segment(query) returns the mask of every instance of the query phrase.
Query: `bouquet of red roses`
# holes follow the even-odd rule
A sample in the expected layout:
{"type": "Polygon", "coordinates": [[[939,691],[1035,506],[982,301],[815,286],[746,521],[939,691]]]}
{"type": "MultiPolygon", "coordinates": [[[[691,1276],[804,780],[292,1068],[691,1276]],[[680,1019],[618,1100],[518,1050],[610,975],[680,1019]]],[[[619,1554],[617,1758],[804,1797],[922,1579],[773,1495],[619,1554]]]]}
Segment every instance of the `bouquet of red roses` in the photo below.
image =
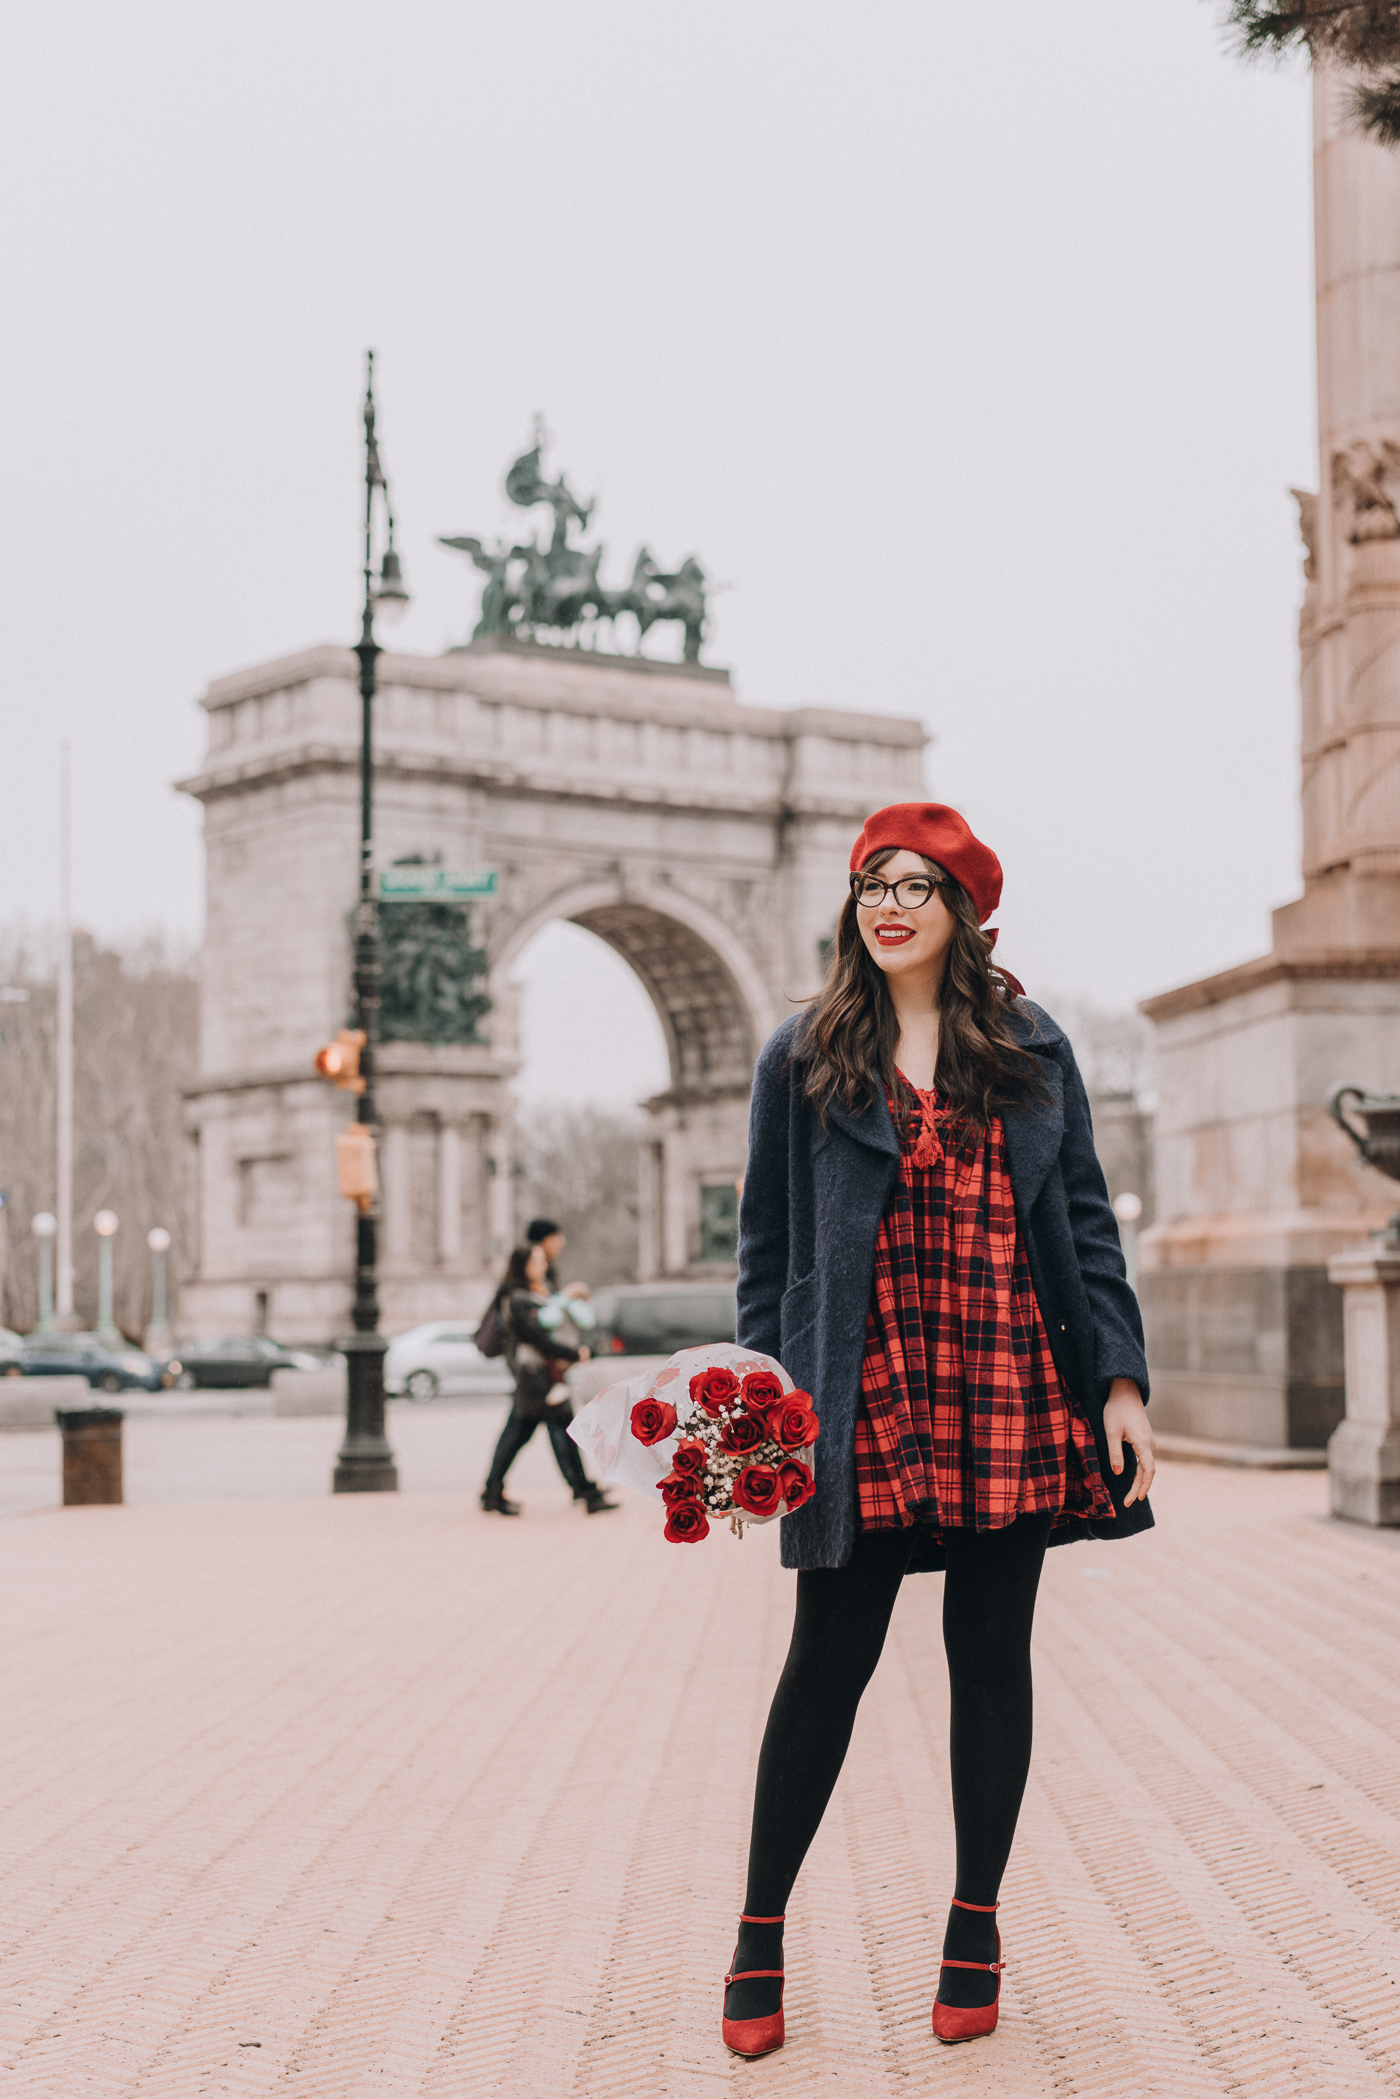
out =
{"type": "Polygon", "coordinates": [[[679,1351],[652,1380],[635,1379],[609,1389],[583,1409],[568,1431],[612,1480],[659,1493],[666,1507],[665,1537],[672,1542],[699,1542],[709,1534],[711,1518],[727,1518],[738,1536],[746,1523],[762,1523],[800,1508],[815,1492],[811,1454],[821,1429],[809,1394],[798,1389],[775,1360],[725,1343],[679,1351]]]}

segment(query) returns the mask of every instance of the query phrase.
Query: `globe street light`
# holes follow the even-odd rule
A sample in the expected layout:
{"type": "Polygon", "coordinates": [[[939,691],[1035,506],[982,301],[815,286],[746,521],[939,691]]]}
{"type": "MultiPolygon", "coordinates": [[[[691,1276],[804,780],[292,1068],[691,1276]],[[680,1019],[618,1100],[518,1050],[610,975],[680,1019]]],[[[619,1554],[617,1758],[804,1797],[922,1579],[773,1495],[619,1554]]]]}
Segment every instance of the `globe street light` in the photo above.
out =
{"type": "Polygon", "coordinates": [[[145,1338],[147,1350],[168,1350],[170,1337],[167,1313],[166,1274],[166,1256],[171,1245],[171,1234],[163,1227],[155,1226],[148,1233],[146,1242],[152,1256],[152,1316],[145,1338]]]}
{"type": "Polygon", "coordinates": [[[1135,1192],[1125,1191],[1113,1199],[1112,1207],[1119,1224],[1128,1282],[1135,1289],[1137,1280],[1136,1228],[1143,1211],[1143,1201],[1135,1192]]]}
{"type": "Polygon", "coordinates": [[[40,1306],[38,1332],[46,1335],[53,1332],[53,1241],[58,1229],[58,1220],[52,1213],[40,1212],[31,1220],[31,1229],[39,1244],[40,1268],[40,1306]]]}
{"type": "Polygon", "coordinates": [[[113,1319],[113,1272],[112,1239],[119,1226],[119,1219],[113,1211],[105,1209],[95,1213],[92,1226],[99,1239],[99,1302],[97,1332],[99,1339],[109,1346],[118,1345],[122,1338],[113,1319]]]}
{"type": "MultiPolygon", "coordinates": [[[[373,709],[379,648],[374,631],[375,614],[389,623],[399,618],[410,603],[394,541],[394,520],[377,444],[372,352],[369,352],[364,410],[365,462],[364,610],[358,653],[362,704],[359,898],[355,918],[355,980],[356,1026],[362,1036],[358,1069],[362,1084],[358,1120],[378,1142],[375,1084],[381,977],[378,907],[373,864],[373,709]],[[375,490],[381,491],[387,546],[377,576],[374,563],[375,490]]],[[[342,1345],[347,1361],[347,1428],[333,1473],[333,1492],[395,1491],[399,1481],[385,1433],[383,1366],[387,1343],[378,1331],[377,1266],[378,1196],[371,1192],[358,1198],[356,1221],[356,1275],[352,1334],[342,1345]]]]}

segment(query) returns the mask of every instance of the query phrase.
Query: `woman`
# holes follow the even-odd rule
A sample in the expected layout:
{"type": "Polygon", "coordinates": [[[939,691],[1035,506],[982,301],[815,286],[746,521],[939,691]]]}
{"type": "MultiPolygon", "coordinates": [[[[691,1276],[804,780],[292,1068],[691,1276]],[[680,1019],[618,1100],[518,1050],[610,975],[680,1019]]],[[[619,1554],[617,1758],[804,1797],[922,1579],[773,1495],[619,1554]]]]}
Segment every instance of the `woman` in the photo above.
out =
{"type": "Polygon", "coordinates": [[[1141,1324],[1093,1143],[1085,1089],[1063,1031],[990,961],[996,933],[981,930],[1001,896],[1001,865],[952,808],[903,803],[876,812],[858,838],[824,988],[810,1010],[777,1030],[757,1064],[740,1226],[738,1340],[779,1359],[819,1412],[815,1498],[782,1524],[782,1563],[799,1569],[794,1634],[760,1750],[744,1914],[725,1998],[723,2039],[739,2055],[761,2055],[782,2044],[782,1929],[788,1897],[842,1765],[861,1694],[875,1667],[903,1575],[944,1567],[943,1633],[949,1668],[956,1877],[932,2022],[940,2040],[967,2040],[995,2029],[1002,1963],[996,1913],[1032,1748],[1029,1640],[1040,1569],[1048,1543],[1131,1535],[1153,1523],[1146,1499],[1154,1471],[1141,1324]],[[1124,1477],[1125,1442],[1137,1465],[1124,1477]]]}
{"type": "Polygon", "coordinates": [[[515,1247],[495,1296],[506,1335],[506,1359],[516,1385],[513,1406],[497,1444],[481,1499],[482,1510],[513,1516],[520,1514],[520,1505],[507,1499],[504,1492],[507,1470],[544,1420],[559,1469],[576,1500],[584,1500],[589,1515],[617,1508],[586,1474],[578,1448],[566,1434],[574,1412],[567,1398],[551,1405],[549,1395],[568,1363],[590,1359],[587,1346],[574,1347],[540,1323],[540,1313],[551,1302],[548,1284],[549,1253],[539,1242],[515,1247]]]}

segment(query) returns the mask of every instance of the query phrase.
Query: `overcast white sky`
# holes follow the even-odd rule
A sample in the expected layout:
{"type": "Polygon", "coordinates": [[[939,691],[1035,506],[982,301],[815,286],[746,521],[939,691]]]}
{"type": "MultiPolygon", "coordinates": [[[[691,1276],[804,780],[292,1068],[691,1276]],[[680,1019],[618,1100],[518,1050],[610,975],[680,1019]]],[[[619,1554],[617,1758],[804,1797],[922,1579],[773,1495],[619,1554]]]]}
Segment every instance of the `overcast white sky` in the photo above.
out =
{"type": "MultiPolygon", "coordinates": [[[[1225,51],[1211,0],[1005,0],[996,9],[887,0],[857,10],[820,0],[626,0],[188,5],[47,3],[11,15],[0,60],[4,415],[5,728],[0,786],[0,917],[53,917],[58,740],[74,740],[78,915],[103,933],[200,923],[199,815],[168,784],[199,761],[203,718],[192,702],[210,677],[356,628],[360,365],[367,342],[379,351],[383,439],[415,606],[394,641],[430,652],[466,635],[473,615],[465,565],[435,534],[496,529],[502,472],[543,407],[573,486],[600,497],[597,524],[620,568],[643,537],[666,559],[694,550],[721,580],[710,649],[751,701],[919,713],[932,731],[930,793],[961,805],[1007,865],[1001,953],[1025,980],[1121,1003],[1264,949],[1270,907],[1297,890],[1295,625],[1301,573],[1289,484],[1315,485],[1309,151],[1305,76],[1244,68],[1225,51]]],[[[574,933],[547,937],[526,975],[563,971],[591,1013],[554,1070],[533,1028],[530,1091],[608,1092],[651,1084],[645,1027],[622,1028],[574,933]],[[619,1034],[639,1045],[636,1071],[617,1067],[619,1034]]]]}

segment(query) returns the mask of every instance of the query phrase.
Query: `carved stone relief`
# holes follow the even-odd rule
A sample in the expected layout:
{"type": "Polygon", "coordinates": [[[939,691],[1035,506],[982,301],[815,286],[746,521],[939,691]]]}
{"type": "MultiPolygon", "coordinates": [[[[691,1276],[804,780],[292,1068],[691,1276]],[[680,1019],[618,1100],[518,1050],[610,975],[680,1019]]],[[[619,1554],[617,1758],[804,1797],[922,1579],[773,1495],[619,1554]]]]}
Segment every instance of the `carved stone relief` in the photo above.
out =
{"type": "Polygon", "coordinates": [[[469,910],[464,906],[430,902],[393,902],[380,909],[382,968],[380,1039],[441,1045],[480,1043],[479,1023],[490,1008],[490,998],[474,987],[487,968],[486,954],[472,943],[469,910]]]}
{"type": "Polygon", "coordinates": [[[1377,447],[1362,439],[1334,453],[1331,465],[1333,504],[1343,518],[1347,538],[1352,544],[1400,537],[1400,519],[1388,485],[1400,483],[1400,447],[1387,438],[1377,447]]]}
{"type": "Polygon", "coordinates": [[[1317,512],[1318,498],[1315,492],[1292,488],[1290,492],[1298,507],[1298,518],[1299,530],[1305,549],[1303,569],[1305,578],[1309,581],[1315,580],[1317,569],[1317,512]]]}

